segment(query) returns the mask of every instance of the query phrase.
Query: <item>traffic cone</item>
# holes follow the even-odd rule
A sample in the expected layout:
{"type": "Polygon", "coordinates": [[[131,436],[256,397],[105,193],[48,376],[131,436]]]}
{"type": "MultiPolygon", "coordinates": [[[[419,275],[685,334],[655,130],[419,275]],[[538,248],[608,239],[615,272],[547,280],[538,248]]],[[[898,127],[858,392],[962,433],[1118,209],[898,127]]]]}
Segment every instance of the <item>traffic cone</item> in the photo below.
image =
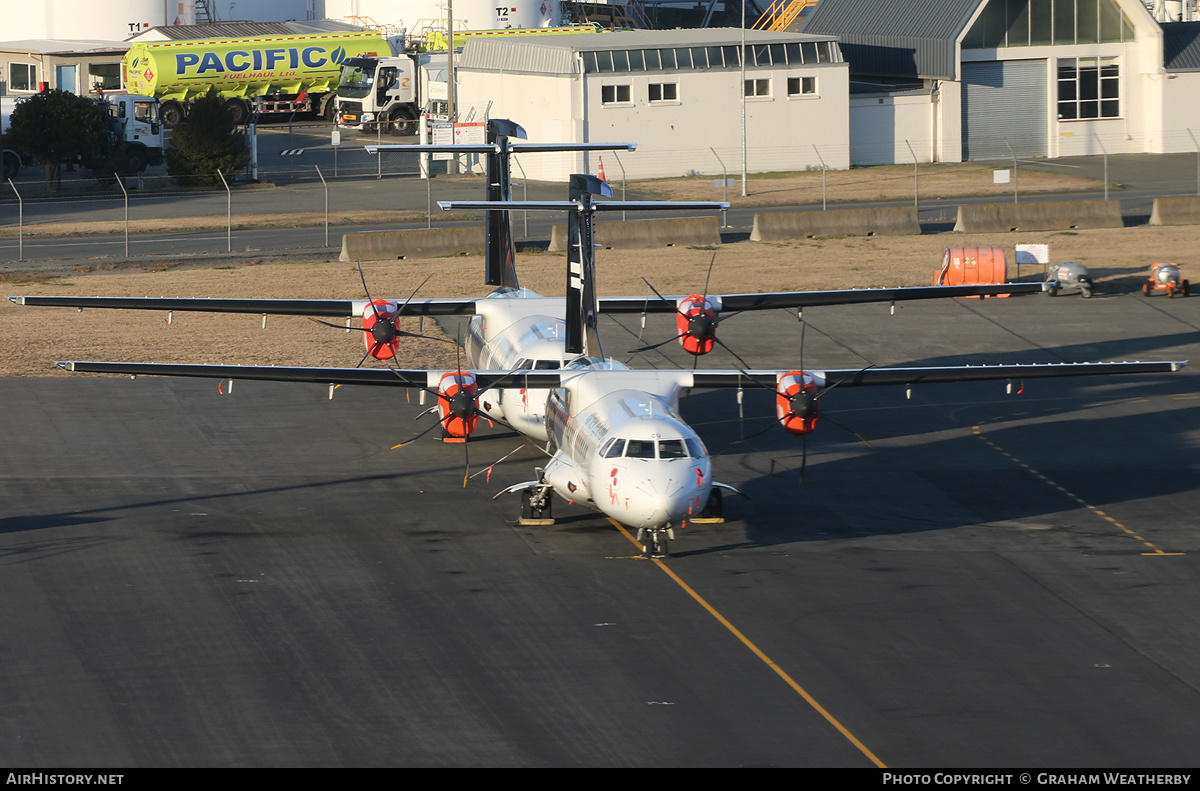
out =
{"type": "Polygon", "coordinates": [[[598,178],[602,181],[607,181],[605,175],[603,166],[602,157],[599,157],[599,165],[598,178]]]}

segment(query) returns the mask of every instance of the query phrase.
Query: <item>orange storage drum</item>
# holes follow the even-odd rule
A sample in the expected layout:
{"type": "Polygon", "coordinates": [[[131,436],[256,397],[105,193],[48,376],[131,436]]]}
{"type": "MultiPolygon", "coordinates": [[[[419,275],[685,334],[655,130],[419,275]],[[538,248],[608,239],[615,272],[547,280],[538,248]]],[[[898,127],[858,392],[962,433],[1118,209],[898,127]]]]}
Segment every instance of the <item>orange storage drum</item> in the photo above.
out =
{"type": "Polygon", "coordinates": [[[1000,284],[1008,282],[1006,255],[1002,247],[981,248],[950,248],[946,249],[941,268],[934,271],[932,284],[936,286],[990,284],[1000,284]]]}

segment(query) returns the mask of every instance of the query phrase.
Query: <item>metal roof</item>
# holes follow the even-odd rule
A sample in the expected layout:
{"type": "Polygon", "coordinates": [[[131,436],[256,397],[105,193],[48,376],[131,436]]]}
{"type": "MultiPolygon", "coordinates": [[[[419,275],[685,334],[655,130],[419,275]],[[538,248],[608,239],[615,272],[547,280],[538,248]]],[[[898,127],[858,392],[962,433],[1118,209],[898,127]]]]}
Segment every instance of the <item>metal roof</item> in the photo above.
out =
{"type": "Polygon", "coordinates": [[[1177,72],[1200,71],[1200,22],[1180,22],[1178,23],[1162,23],[1164,67],[1167,72],[1177,72]]]}
{"type": "Polygon", "coordinates": [[[987,0],[820,0],[803,27],[803,32],[836,36],[853,73],[934,77],[956,80],[958,63],[957,43],[973,16],[987,0]]]}
{"type": "Polygon", "coordinates": [[[95,40],[37,39],[23,40],[0,42],[0,52],[15,53],[25,53],[43,55],[122,54],[129,49],[129,45],[121,41],[95,40]]]}
{"type": "MultiPolygon", "coordinates": [[[[708,28],[704,29],[639,30],[579,34],[512,36],[466,40],[457,68],[536,74],[571,74],[577,71],[577,53],[586,52],[700,46],[727,46],[741,44],[743,30],[736,28],[708,28]]],[[[830,35],[744,30],[747,45],[774,43],[832,41],[837,38],[830,35]]]]}
{"type": "Polygon", "coordinates": [[[359,31],[365,28],[334,20],[317,20],[311,21],[263,22],[235,22],[191,25],[161,26],[145,29],[130,37],[128,41],[151,40],[202,40],[253,37],[267,35],[288,35],[359,31]]]}

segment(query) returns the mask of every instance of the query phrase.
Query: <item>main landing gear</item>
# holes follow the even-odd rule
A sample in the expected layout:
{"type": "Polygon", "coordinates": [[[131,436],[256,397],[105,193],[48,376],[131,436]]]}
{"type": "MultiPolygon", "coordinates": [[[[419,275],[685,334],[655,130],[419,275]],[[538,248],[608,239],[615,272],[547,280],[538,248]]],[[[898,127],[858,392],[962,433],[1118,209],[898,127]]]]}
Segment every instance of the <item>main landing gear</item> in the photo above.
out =
{"type": "Polygon", "coordinates": [[[552,491],[550,486],[546,485],[521,490],[521,516],[518,524],[527,525],[548,525],[554,523],[552,512],[552,491]]]}

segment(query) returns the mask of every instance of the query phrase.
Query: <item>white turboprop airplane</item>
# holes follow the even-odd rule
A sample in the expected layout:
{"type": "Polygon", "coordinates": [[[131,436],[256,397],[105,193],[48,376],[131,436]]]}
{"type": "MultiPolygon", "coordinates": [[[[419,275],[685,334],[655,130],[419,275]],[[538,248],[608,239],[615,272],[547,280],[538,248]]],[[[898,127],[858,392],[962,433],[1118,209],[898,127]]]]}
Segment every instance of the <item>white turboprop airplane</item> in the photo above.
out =
{"type": "Polygon", "coordinates": [[[548,298],[518,287],[505,211],[494,201],[443,204],[445,209],[481,209],[489,212],[488,279],[500,287],[482,299],[336,300],[244,300],[12,297],[18,304],[338,316],[361,314],[367,355],[391,360],[403,333],[394,327],[397,316],[472,315],[465,345],[470,366],[458,370],[436,371],[393,368],[327,368],[60,361],[59,366],[78,372],[161,375],[411,387],[435,395],[444,439],[466,442],[482,415],[500,420],[545,446],[551,459],[535,478],[503,490],[522,493],[522,522],[551,522],[551,494],[595,508],[617,522],[636,529],[648,557],[665,556],[675,527],[720,507],[719,490],[733,488],[713,481],[711,460],[698,434],[678,415],[679,396],[688,389],[766,387],[776,392],[776,418],[789,433],[805,435],[817,427],[819,399],[830,387],[1176,371],[1187,362],[1126,362],[813,370],[636,370],[603,356],[596,328],[599,312],[675,312],[681,346],[697,356],[712,350],[720,311],[1041,291],[1043,283],[979,286],[644,298],[597,298],[591,223],[594,211],[664,207],[660,204],[592,201],[592,194],[612,192],[596,178],[574,175],[568,202],[500,203],[506,209],[568,210],[570,247],[566,298],[548,298]]]}

